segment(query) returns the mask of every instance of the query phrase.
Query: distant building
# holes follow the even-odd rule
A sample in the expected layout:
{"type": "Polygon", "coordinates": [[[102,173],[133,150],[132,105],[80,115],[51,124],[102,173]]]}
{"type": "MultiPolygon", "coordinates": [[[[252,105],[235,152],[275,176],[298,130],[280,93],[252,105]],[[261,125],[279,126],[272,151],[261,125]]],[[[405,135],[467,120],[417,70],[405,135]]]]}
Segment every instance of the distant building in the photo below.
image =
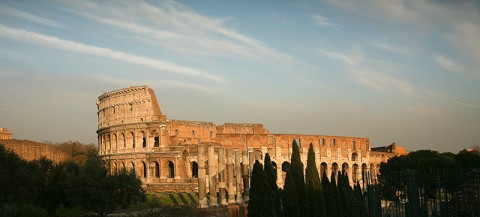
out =
{"type": "Polygon", "coordinates": [[[7,128],[0,128],[0,140],[11,140],[13,138],[13,134],[10,131],[9,132],[7,128]]]}
{"type": "Polygon", "coordinates": [[[371,148],[371,151],[384,152],[393,153],[397,156],[407,155],[408,153],[405,148],[406,147],[396,145],[396,143],[392,143],[392,144],[388,146],[384,146],[380,147],[371,148]]]}
{"type": "MultiPolygon", "coordinates": [[[[105,93],[99,96],[97,101],[99,154],[106,162],[112,172],[125,168],[135,171],[146,187],[147,191],[203,191],[206,186],[213,186],[213,190],[227,188],[230,195],[248,190],[248,176],[256,159],[262,163],[267,152],[270,156],[276,171],[278,186],[283,187],[285,173],[289,168],[292,149],[292,141],[296,141],[300,148],[302,163],[306,166],[308,148],[311,143],[315,150],[317,167],[321,176],[324,170],[328,176],[332,173],[343,172],[348,174],[350,184],[376,183],[380,165],[397,153],[383,149],[370,149],[370,138],[323,135],[281,134],[270,133],[262,124],[238,123],[227,123],[219,125],[209,122],[170,120],[162,113],[154,92],[149,86],[135,86],[105,93]]],[[[393,150],[400,150],[398,145],[393,150]]]]}

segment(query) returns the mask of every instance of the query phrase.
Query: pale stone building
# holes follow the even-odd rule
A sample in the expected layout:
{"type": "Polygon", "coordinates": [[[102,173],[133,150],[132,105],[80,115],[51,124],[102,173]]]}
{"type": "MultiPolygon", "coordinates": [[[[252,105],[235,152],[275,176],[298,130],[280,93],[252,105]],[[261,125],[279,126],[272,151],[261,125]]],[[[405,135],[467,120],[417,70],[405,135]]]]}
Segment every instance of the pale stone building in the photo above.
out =
{"type": "Polygon", "coordinates": [[[11,140],[13,138],[13,134],[10,131],[9,132],[7,128],[0,128],[0,140],[11,140]]]}
{"type": "MultiPolygon", "coordinates": [[[[328,173],[342,171],[348,174],[351,183],[375,183],[380,163],[396,155],[391,152],[371,151],[369,138],[323,135],[277,134],[269,132],[262,124],[230,123],[219,125],[209,122],[189,121],[168,119],[161,111],[153,90],[148,86],[135,86],[105,93],[99,96],[97,101],[98,115],[98,133],[99,154],[106,162],[112,172],[122,168],[134,169],[143,182],[147,191],[200,191],[200,197],[202,201],[202,191],[219,191],[222,196],[228,189],[228,195],[240,194],[248,190],[249,172],[255,160],[263,161],[265,154],[269,153],[276,169],[278,186],[283,186],[285,172],[288,168],[294,139],[300,147],[302,162],[306,165],[308,147],[311,143],[315,149],[317,166],[321,175],[324,170],[328,173]]],[[[242,199],[248,199],[248,192],[246,198],[229,198],[229,202],[238,202],[242,199]]]]}

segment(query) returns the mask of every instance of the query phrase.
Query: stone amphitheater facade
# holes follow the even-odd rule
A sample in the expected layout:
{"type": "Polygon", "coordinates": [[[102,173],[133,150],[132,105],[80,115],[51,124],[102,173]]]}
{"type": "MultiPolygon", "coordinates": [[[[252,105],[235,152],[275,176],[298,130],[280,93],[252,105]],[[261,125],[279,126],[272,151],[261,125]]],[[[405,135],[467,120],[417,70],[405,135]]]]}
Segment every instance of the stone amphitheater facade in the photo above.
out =
{"type": "Polygon", "coordinates": [[[302,161],[305,166],[310,143],[315,148],[317,166],[321,174],[325,171],[329,174],[339,171],[347,173],[351,184],[359,183],[363,184],[376,182],[380,164],[396,154],[394,149],[387,152],[371,150],[369,138],[356,137],[321,135],[281,134],[270,133],[262,124],[236,123],[227,123],[220,125],[210,122],[190,121],[169,119],[162,113],[154,92],[149,86],[134,86],[101,94],[97,102],[99,155],[104,159],[112,172],[123,168],[135,170],[148,191],[199,191],[202,197],[202,191],[228,191],[228,195],[241,194],[248,196],[249,174],[255,160],[262,162],[266,153],[270,155],[276,169],[278,186],[283,187],[285,172],[288,168],[292,150],[292,142],[296,141],[300,148],[302,161]]]}

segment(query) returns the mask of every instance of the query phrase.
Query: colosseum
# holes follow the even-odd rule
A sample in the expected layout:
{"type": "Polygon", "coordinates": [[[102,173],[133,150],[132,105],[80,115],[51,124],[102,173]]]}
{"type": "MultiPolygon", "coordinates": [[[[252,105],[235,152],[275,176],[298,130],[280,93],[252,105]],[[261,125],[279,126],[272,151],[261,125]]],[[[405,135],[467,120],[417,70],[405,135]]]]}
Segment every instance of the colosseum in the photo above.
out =
{"type": "MultiPolygon", "coordinates": [[[[249,174],[256,159],[262,162],[266,153],[270,155],[277,174],[277,184],[282,188],[285,174],[289,167],[289,162],[294,142],[300,147],[302,162],[306,165],[308,146],[313,145],[320,174],[341,171],[347,173],[351,184],[359,183],[363,185],[376,182],[380,163],[397,154],[395,144],[386,148],[374,149],[379,151],[371,151],[369,138],[322,135],[280,134],[272,133],[261,124],[241,123],[227,123],[220,125],[210,122],[191,121],[170,119],[162,113],[154,92],[149,86],[133,86],[99,95],[97,103],[99,155],[104,159],[112,172],[125,168],[134,170],[142,181],[147,191],[154,192],[177,191],[186,192],[190,191],[199,192],[200,206],[207,206],[206,194],[213,191],[219,193],[219,204],[236,203],[248,200],[249,174]]],[[[217,205],[216,194],[210,194],[210,205],[217,205]]]]}

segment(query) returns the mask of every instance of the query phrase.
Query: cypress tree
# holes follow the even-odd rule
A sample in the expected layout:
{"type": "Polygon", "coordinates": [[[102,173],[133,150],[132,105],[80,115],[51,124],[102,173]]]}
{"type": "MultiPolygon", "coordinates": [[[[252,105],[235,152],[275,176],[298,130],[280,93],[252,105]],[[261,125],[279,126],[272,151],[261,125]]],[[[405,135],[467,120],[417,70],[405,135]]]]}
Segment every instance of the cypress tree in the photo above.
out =
{"type": "Polygon", "coordinates": [[[354,207],[352,195],[353,191],[348,183],[348,177],[347,177],[339,172],[338,175],[338,189],[340,197],[340,203],[343,208],[342,213],[341,211],[341,216],[353,216],[355,207],[354,207]]]}
{"type": "Polygon", "coordinates": [[[298,145],[295,140],[294,140],[292,144],[292,149],[293,149],[292,153],[290,170],[296,190],[297,196],[299,202],[298,206],[300,207],[302,214],[302,216],[306,216],[308,215],[306,201],[305,179],[304,172],[304,166],[302,162],[301,163],[300,153],[300,149],[298,145]]]}
{"type": "Polygon", "coordinates": [[[314,190],[320,190],[321,188],[321,184],[319,174],[317,168],[316,169],[315,155],[312,144],[311,143],[308,152],[308,154],[306,172],[306,186],[307,190],[311,191],[314,190]]]}
{"type": "Polygon", "coordinates": [[[274,212],[278,217],[283,216],[282,210],[282,206],[279,193],[278,188],[276,181],[277,177],[276,177],[274,169],[272,165],[270,157],[268,153],[266,153],[264,163],[264,167],[266,183],[269,191],[267,193],[270,195],[267,195],[267,203],[272,207],[274,212]]]}
{"type": "Polygon", "coordinates": [[[360,187],[359,183],[357,183],[354,188],[356,200],[356,201],[360,202],[358,203],[363,205],[361,207],[360,205],[358,212],[360,213],[359,216],[363,217],[367,217],[368,215],[366,203],[365,198],[362,193],[361,187],[360,187]]]}
{"type": "Polygon", "coordinates": [[[286,175],[285,182],[284,186],[282,202],[283,206],[283,213],[285,217],[301,217],[304,216],[300,213],[301,209],[301,205],[297,196],[296,188],[295,185],[292,174],[291,169],[286,172],[286,175]]]}
{"type": "Polygon", "coordinates": [[[336,204],[335,194],[333,192],[332,186],[327,176],[326,171],[323,171],[322,180],[321,184],[325,193],[325,198],[327,198],[329,199],[325,201],[326,209],[326,213],[328,217],[337,217],[337,213],[336,204]]]}
{"type": "Polygon", "coordinates": [[[252,170],[251,186],[250,191],[250,199],[248,205],[248,217],[255,217],[270,216],[268,205],[266,201],[266,188],[267,186],[265,180],[265,176],[263,168],[257,159],[252,170]]]}
{"type": "Polygon", "coordinates": [[[319,216],[323,217],[326,215],[325,211],[323,194],[319,174],[316,166],[315,155],[312,144],[311,143],[308,152],[307,164],[306,171],[306,187],[308,202],[308,206],[309,216],[314,217],[319,216]]]}
{"type": "Polygon", "coordinates": [[[331,184],[332,192],[334,196],[333,198],[335,203],[331,204],[335,206],[337,216],[343,216],[344,213],[342,209],[341,198],[339,190],[336,179],[335,172],[333,171],[331,175],[331,184]]]}

